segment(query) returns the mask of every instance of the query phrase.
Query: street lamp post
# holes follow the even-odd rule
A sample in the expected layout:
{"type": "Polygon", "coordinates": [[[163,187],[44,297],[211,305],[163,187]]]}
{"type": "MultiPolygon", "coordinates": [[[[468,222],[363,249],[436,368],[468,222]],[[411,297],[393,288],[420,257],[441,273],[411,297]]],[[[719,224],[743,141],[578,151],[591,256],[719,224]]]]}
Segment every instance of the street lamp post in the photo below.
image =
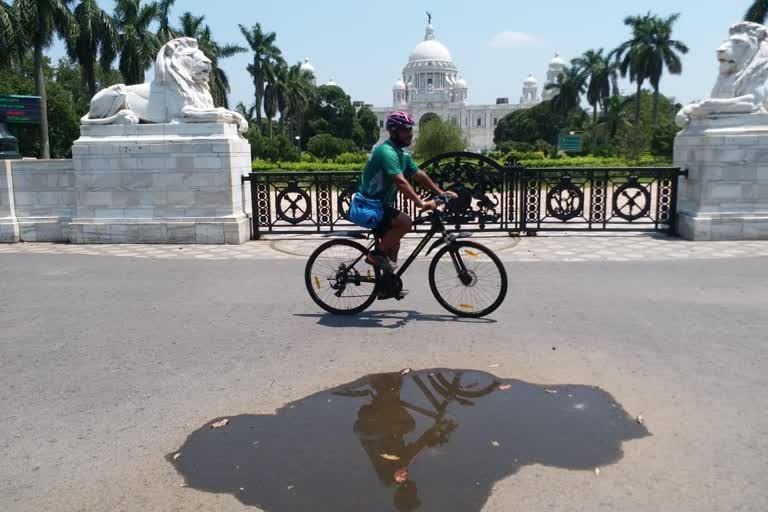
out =
{"type": "Polygon", "coordinates": [[[299,153],[301,159],[302,153],[300,142],[300,139],[301,137],[297,135],[297,136],[293,137],[295,138],[299,153]]]}

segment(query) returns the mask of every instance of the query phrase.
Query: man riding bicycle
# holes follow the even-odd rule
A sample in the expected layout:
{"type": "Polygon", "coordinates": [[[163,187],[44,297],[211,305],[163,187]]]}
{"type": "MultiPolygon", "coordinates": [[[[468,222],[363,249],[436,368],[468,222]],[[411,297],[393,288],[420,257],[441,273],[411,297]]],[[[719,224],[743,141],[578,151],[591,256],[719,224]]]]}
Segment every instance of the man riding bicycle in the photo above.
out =
{"type": "Polygon", "coordinates": [[[422,201],[409,181],[413,179],[425,188],[437,195],[447,195],[456,198],[456,193],[444,191],[433,182],[425,172],[419,169],[405,148],[412,144],[414,120],[407,112],[393,112],[387,117],[386,125],[390,138],[375,148],[363,171],[358,192],[354,195],[350,211],[350,219],[357,224],[375,230],[380,240],[378,246],[368,254],[365,261],[387,273],[392,273],[396,264],[402,237],[411,230],[412,223],[410,217],[394,207],[398,189],[408,199],[414,202],[417,208],[424,210],[430,210],[436,207],[435,201],[422,201]]]}

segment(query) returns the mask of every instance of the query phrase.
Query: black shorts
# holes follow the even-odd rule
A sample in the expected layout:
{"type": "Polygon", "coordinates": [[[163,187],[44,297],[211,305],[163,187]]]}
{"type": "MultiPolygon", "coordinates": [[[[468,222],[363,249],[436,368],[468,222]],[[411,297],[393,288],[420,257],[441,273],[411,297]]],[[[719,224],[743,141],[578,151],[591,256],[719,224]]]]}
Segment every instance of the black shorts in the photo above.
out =
{"type": "Polygon", "coordinates": [[[382,219],[378,226],[374,229],[374,233],[378,236],[381,236],[391,229],[393,221],[396,217],[402,213],[401,211],[396,208],[385,203],[383,206],[383,214],[382,219]]]}

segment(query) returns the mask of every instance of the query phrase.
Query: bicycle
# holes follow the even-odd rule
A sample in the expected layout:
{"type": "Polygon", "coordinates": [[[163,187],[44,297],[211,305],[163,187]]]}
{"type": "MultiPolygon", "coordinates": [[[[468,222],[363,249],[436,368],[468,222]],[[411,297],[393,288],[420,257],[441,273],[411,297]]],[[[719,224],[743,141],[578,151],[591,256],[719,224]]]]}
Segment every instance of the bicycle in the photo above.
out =
{"type": "Polygon", "coordinates": [[[424,248],[437,235],[441,236],[429,247],[426,256],[439,247],[429,266],[428,277],[431,291],[440,305],[453,314],[460,317],[480,318],[492,313],[502,304],[507,292],[507,275],[503,265],[494,252],[479,243],[458,239],[456,235],[447,231],[444,219],[449,198],[444,196],[436,196],[437,209],[415,222],[431,222],[431,228],[400,268],[394,273],[384,273],[366,262],[366,255],[379,243],[374,231],[368,234],[375,239],[367,247],[354,241],[346,239],[335,239],[321,245],[310,256],[305,269],[305,284],[312,300],[324,310],[337,315],[354,315],[366,310],[378,297],[398,297],[403,287],[402,277],[424,248]]]}

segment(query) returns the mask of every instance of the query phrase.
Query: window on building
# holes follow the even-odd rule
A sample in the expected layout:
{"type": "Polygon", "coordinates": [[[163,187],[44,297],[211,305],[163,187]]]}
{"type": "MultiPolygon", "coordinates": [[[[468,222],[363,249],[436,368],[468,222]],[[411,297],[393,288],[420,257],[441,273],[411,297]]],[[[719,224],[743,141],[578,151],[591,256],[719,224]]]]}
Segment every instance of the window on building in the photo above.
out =
{"type": "Polygon", "coordinates": [[[384,128],[384,121],[382,120],[379,121],[379,126],[380,128],[384,128]]]}
{"type": "Polygon", "coordinates": [[[498,118],[494,118],[493,121],[494,126],[497,126],[498,124],[498,118]]]}
{"type": "Polygon", "coordinates": [[[478,117],[477,120],[477,125],[478,127],[482,126],[482,118],[478,117]]]}

